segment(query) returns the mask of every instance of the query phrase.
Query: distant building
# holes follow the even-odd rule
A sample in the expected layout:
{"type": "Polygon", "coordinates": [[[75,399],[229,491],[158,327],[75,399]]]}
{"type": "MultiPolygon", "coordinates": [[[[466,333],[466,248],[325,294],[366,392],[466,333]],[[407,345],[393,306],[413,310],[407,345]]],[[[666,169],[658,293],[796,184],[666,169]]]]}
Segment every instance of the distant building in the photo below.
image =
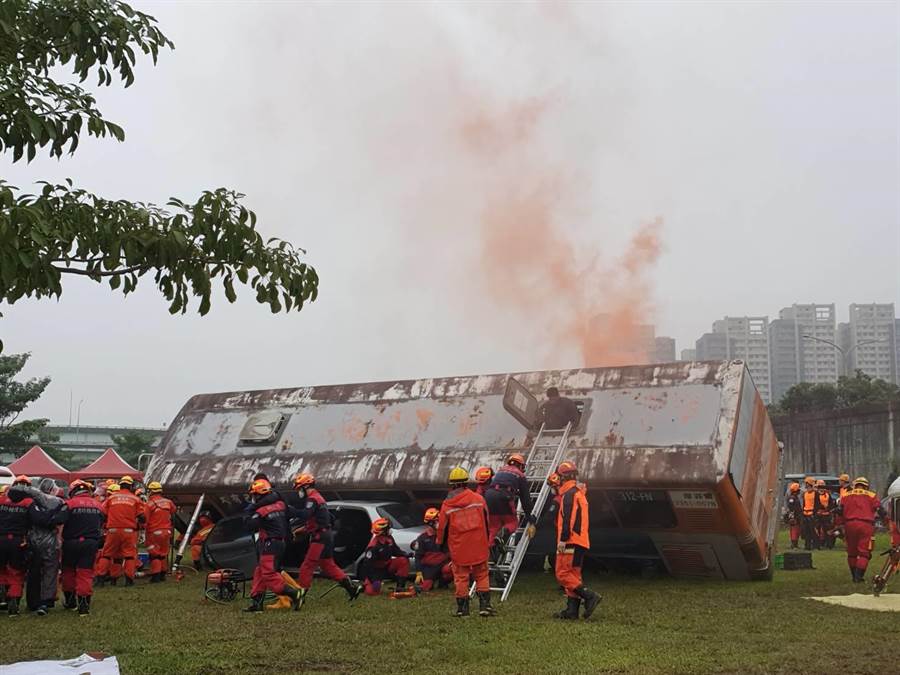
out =
{"type": "Polygon", "coordinates": [[[668,363],[676,361],[676,344],[675,339],[670,337],[661,336],[655,338],[655,348],[654,363],[668,363]]]}
{"type": "Polygon", "coordinates": [[[873,304],[851,304],[849,308],[849,322],[839,326],[839,343],[844,353],[843,364],[845,374],[851,374],[859,370],[873,377],[890,382],[898,382],[897,320],[893,303],[873,304]]]}
{"type": "Polygon", "coordinates": [[[763,400],[768,404],[771,399],[771,377],[769,355],[768,317],[726,317],[713,323],[713,334],[725,335],[726,359],[740,359],[746,363],[755,384],[763,400]]]}
{"type": "Polygon", "coordinates": [[[778,318],[769,323],[770,366],[772,381],[772,402],[778,402],[790,388],[800,382],[799,353],[798,342],[800,338],[794,320],[778,318]]]}
{"type": "MultiPolygon", "coordinates": [[[[47,426],[41,431],[59,438],[52,445],[61,450],[82,455],[99,455],[108,448],[117,448],[112,437],[124,435],[128,433],[142,433],[151,437],[151,450],[155,450],[159,445],[167,429],[153,428],[119,427],[75,426],[47,426]]],[[[37,442],[38,438],[32,439],[37,442]]]]}
{"type": "Polygon", "coordinates": [[[693,361],[698,360],[697,355],[697,349],[681,349],[680,361],[693,361]]]}
{"type": "Polygon", "coordinates": [[[787,335],[793,330],[795,354],[792,356],[781,350],[776,357],[778,372],[773,373],[773,380],[785,382],[836,383],[840,370],[840,353],[835,347],[837,343],[837,334],[834,304],[795,304],[790,307],[782,309],[779,313],[778,335],[779,349],[787,349],[789,342],[787,335]],[[794,375],[788,375],[792,367],[794,375]]]}
{"type": "Polygon", "coordinates": [[[729,352],[728,339],[724,333],[706,333],[699,338],[695,344],[695,350],[696,360],[700,361],[713,360],[727,360],[729,352]]]}

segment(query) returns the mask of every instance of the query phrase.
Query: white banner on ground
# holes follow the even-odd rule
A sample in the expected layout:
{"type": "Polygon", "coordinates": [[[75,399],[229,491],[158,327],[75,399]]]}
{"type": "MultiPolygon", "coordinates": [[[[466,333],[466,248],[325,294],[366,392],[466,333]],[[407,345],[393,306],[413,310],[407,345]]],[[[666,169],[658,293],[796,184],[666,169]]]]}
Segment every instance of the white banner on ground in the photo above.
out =
{"type": "Polygon", "coordinates": [[[121,675],[116,657],[109,657],[99,660],[84,654],[75,659],[59,661],[36,661],[15,663],[10,665],[0,665],[0,674],[5,675],[121,675]]]}

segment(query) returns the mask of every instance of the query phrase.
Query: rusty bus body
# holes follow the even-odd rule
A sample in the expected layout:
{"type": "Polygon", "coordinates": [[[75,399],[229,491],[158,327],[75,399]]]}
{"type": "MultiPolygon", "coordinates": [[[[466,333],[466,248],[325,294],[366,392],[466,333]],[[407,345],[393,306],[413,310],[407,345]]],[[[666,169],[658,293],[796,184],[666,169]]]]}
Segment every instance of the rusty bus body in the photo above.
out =
{"type": "MultiPolygon", "coordinates": [[[[431,504],[443,498],[447,474],[452,467],[497,466],[509,451],[529,446],[539,396],[551,385],[582,406],[582,420],[572,434],[568,458],[575,461],[589,490],[592,557],[660,561],[673,576],[739,579],[767,578],[771,573],[771,552],[776,529],[780,451],[766,410],[743,362],[702,362],[487,375],[199,395],[190,399],[176,417],[148,467],[148,475],[165,483],[168,494],[187,501],[204,491],[222,513],[236,510],[252,475],[264,471],[276,486],[286,487],[297,471],[313,472],[327,497],[346,499],[412,499],[431,504]]],[[[549,542],[551,524],[544,524],[544,542],[549,542]]]]}

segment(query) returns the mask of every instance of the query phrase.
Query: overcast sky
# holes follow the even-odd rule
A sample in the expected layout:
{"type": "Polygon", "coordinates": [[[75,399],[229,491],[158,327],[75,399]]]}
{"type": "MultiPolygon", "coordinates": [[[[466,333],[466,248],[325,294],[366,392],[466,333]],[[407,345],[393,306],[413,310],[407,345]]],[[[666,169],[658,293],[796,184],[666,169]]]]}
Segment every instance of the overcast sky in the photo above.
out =
{"type": "MultiPolygon", "coordinates": [[[[193,393],[584,365],[577,346],[545,342],[559,316],[523,314],[498,287],[503,276],[484,269],[492,254],[483,247],[483,212],[512,192],[541,187],[552,191],[552,237],[570,246],[577,266],[590,293],[610,305],[621,290],[617,267],[639,227],[660,218],[661,252],[637,273],[643,318],[685,348],[724,315],[769,315],[794,302],[835,302],[842,321],[851,302],[900,302],[900,90],[897,2],[478,4],[455,5],[136,2],[137,7],[156,16],[177,50],[162,54],[158,67],[140,61],[134,86],[97,92],[102,111],[126,128],[126,143],[84,138],[74,158],[3,166],[3,175],[16,185],[67,178],[107,197],[163,202],[170,196],[193,200],[201,189],[228,186],[244,192],[265,236],[279,236],[305,248],[321,276],[320,299],[299,314],[274,316],[245,292],[234,306],[217,297],[208,317],[172,317],[151,285],[126,299],[84,279],[66,279],[62,301],[22,301],[3,310],[0,328],[8,352],[32,351],[28,375],[52,375],[53,385],[28,414],[67,423],[72,395],[83,424],[163,426],[193,393]]],[[[544,270],[526,256],[538,282],[544,270]]]]}

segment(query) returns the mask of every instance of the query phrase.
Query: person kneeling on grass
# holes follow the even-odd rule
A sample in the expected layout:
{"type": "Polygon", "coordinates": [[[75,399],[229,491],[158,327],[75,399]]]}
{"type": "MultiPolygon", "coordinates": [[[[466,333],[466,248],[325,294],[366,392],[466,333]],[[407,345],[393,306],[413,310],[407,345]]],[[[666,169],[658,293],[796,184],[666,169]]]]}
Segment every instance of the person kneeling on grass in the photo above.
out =
{"type": "Polygon", "coordinates": [[[578,619],[582,600],[584,602],[584,619],[589,618],[601,600],[600,596],[584,586],[582,580],[582,566],[584,557],[590,546],[589,537],[588,503],[585,495],[586,489],[576,482],[577,470],[574,462],[564,461],[557,468],[560,484],[558,489],[559,499],[559,510],[557,516],[557,550],[555,566],[556,578],[567,594],[567,608],[555,614],[555,618],[568,619],[578,619]]]}
{"type": "Polygon", "coordinates": [[[424,591],[430,591],[437,583],[445,587],[453,578],[449,557],[437,540],[437,529],[439,518],[439,510],[434,508],[428,508],[424,515],[425,530],[412,544],[418,571],[416,584],[424,591]]]}
{"type": "Polygon", "coordinates": [[[469,579],[473,576],[480,604],[479,614],[485,617],[494,615],[495,611],[491,604],[491,596],[488,569],[489,545],[488,532],[488,511],[484,498],[469,489],[467,485],[469,478],[467,470],[458,467],[451,470],[449,477],[450,490],[440,509],[437,540],[441,545],[449,548],[454,580],[457,607],[456,616],[464,617],[469,615],[469,579]]]}
{"type": "Polygon", "coordinates": [[[407,593],[405,589],[409,572],[409,556],[414,554],[408,554],[399,547],[390,533],[390,521],[385,518],[379,518],[374,521],[371,528],[373,536],[366,550],[364,561],[364,588],[366,595],[380,595],[382,583],[385,579],[394,578],[396,585],[392,597],[406,597],[407,593]]]}

